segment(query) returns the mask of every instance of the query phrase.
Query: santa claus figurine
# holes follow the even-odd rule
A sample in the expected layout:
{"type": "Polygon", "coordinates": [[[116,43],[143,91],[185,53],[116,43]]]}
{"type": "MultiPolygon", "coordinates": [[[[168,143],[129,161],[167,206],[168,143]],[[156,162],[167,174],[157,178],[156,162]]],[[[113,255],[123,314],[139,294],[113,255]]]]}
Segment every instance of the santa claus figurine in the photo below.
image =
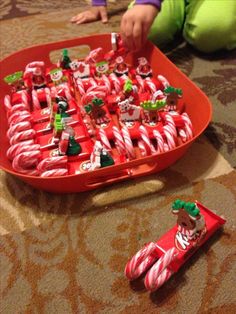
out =
{"type": "Polygon", "coordinates": [[[139,63],[137,68],[136,69],[137,74],[141,76],[142,78],[151,77],[152,75],[152,71],[151,67],[146,58],[142,57],[138,59],[138,61],[139,63]]]}
{"type": "Polygon", "coordinates": [[[33,69],[32,78],[32,84],[34,89],[39,89],[45,87],[46,87],[46,82],[45,75],[43,73],[42,68],[38,67],[35,67],[34,71],[33,69]]]}
{"type": "Polygon", "coordinates": [[[114,70],[114,72],[117,76],[128,75],[128,71],[129,71],[127,64],[124,61],[123,57],[120,56],[116,58],[116,64],[114,70]]]}

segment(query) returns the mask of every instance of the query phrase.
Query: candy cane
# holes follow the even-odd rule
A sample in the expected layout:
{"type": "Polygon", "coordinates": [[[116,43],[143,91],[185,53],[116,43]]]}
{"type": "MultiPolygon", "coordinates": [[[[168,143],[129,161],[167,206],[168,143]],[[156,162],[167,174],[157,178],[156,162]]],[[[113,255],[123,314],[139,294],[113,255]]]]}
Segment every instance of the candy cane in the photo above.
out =
{"type": "Polygon", "coordinates": [[[161,100],[165,101],[166,97],[162,91],[161,90],[157,90],[157,91],[153,93],[152,98],[152,102],[156,102],[157,99],[161,99],[161,100]]]}
{"type": "Polygon", "coordinates": [[[115,144],[118,151],[120,155],[125,155],[126,153],[126,149],[124,141],[122,136],[119,130],[116,126],[113,126],[113,132],[115,139],[115,144]]]}
{"type": "Polygon", "coordinates": [[[159,81],[163,84],[164,88],[168,88],[166,87],[170,86],[170,84],[168,80],[163,76],[162,75],[158,75],[157,77],[159,81]]]}
{"type": "Polygon", "coordinates": [[[165,120],[166,124],[170,127],[172,134],[175,137],[177,137],[177,132],[175,124],[173,117],[169,114],[166,114],[165,116],[165,120]]]}
{"type": "Polygon", "coordinates": [[[141,89],[141,92],[144,92],[145,90],[145,86],[144,81],[140,75],[136,75],[135,77],[141,89]]]}
{"type": "Polygon", "coordinates": [[[90,52],[86,58],[85,57],[85,62],[88,63],[95,63],[98,56],[102,51],[103,49],[99,47],[100,48],[95,49],[91,51],[90,52]]]}
{"type": "Polygon", "coordinates": [[[64,167],[62,166],[66,167],[68,159],[68,157],[66,156],[58,156],[56,157],[49,157],[44,159],[38,164],[37,169],[41,172],[43,172],[47,170],[50,170],[54,168],[64,167]]]}
{"type": "Polygon", "coordinates": [[[187,138],[187,140],[189,140],[193,137],[192,124],[192,123],[187,113],[186,112],[181,115],[181,116],[184,121],[185,126],[185,130],[187,138]]]}
{"type": "Polygon", "coordinates": [[[156,140],[157,144],[157,152],[160,153],[164,152],[165,151],[164,144],[164,140],[161,134],[158,130],[153,130],[153,134],[156,140]]]}
{"type": "Polygon", "coordinates": [[[18,148],[25,146],[33,146],[34,142],[34,141],[32,138],[31,140],[23,141],[13,145],[7,150],[6,155],[9,160],[13,160],[17,153],[18,148]]]}
{"type": "Polygon", "coordinates": [[[91,91],[91,92],[84,94],[81,99],[81,103],[83,104],[87,104],[93,100],[93,99],[98,98],[104,99],[106,95],[107,94],[101,91],[91,91]]]}
{"type": "Polygon", "coordinates": [[[108,93],[111,93],[111,83],[107,76],[103,74],[102,77],[102,81],[103,83],[107,88],[108,93]]]}
{"type": "Polygon", "coordinates": [[[9,128],[7,132],[7,136],[9,139],[16,133],[27,130],[32,128],[31,123],[28,121],[24,121],[13,125],[9,128]]]}
{"type": "Polygon", "coordinates": [[[139,128],[140,134],[143,141],[146,147],[147,153],[147,155],[155,154],[156,152],[156,151],[150,140],[148,133],[146,129],[142,124],[139,128]]]}
{"type": "Polygon", "coordinates": [[[6,110],[7,111],[11,109],[12,107],[11,103],[11,99],[9,95],[5,95],[4,100],[4,106],[6,110]]]}
{"type": "Polygon", "coordinates": [[[63,87],[66,99],[69,100],[73,99],[72,98],[71,92],[69,86],[66,84],[64,84],[63,87]]]}
{"type": "Polygon", "coordinates": [[[144,157],[147,156],[147,152],[146,147],[143,141],[141,140],[138,141],[138,146],[142,156],[144,157]]]}
{"type": "Polygon", "coordinates": [[[32,119],[30,113],[26,114],[20,115],[13,117],[15,118],[11,120],[10,127],[15,124],[17,124],[21,122],[27,121],[31,121],[32,119]]]}
{"type": "Polygon", "coordinates": [[[78,89],[81,96],[83,96],[85,93],[84,85],[82,80],[79,78],[77,78],[76,81],[76,85],[78,89]]]}
{"type": "Polygon", "coordinates": [[[168,280],[173,273],[173,271],[167,268],[170,264],[176,257],[177,255],[176,250],[175,248],[171,248],[163,255],[160,258],[151,268],[148,272],[146,276],[144,281],[146,289],[152,291],[156,290],[163,284],[168,280]]]}
{"type": "Polygon", "coordinates": [[[35,137],[36,133],[37,132],[33,129],[30,129],[16,133],[14,136],[11,137],[10,141],[10,145],[13,145],[19,142],[27,140],[32,139],[35,137]]]}
{"type": "Polygon", "coordinates": [[[147,77],[145,80],[146,84],[149,88],[152,93],[155,93],[157,89],[155,84],[153,82],[150,77],[147,77]]]}
{"type": "Polygon", "coordinates": [[[59,169],[54,169],[42,172],[40,175],[40,177],[50,177],[63,176],[68,174],[68,169],[62,168],[57,168],[59,169]]]}
{"type": "Polygon", "coordinates": [[[44,90],[45,92],[47,104],[50,109],[51,103],[51,93],[49,88],[45,88],[44,90]]]}
{"type": "Polygon", "coordinates": [[[33,109],[36,110],[41,109],[40,103],[38,97],[37,91],[35,90],[33,90],[32,93],[32,97],[33,109]]]}
{"type": "Polygon", "coordinates": [[[23,152],[15,157],[13,160],[12,165],[13,169],[18,172],[30,175],[38,175],[38,173],[37,169],[31,169],[36,166],[41,155],[41,152],[39,151],[26,151],[28,152],[23,152]]]}
{"type": "Polygon", "coordinates": [[[102,128],[100,128],[99,131],[99,135],[101,142],[105,149],[107,149],[109,151],[111,150],[111,146],[106,134],[105,130],[102,128]]]}
{"type": "Polygon", "coordinates": [[[22,103],[20,104],[18,104],[13,106],[8,110],[7,114],[8,120],[10,116],[14,113],[18,111],[20,112],[24,111],[28,111],[28,106],[22,103]]]}
{"type": "Polygon", "coordinates": [[[132,257],[130,261],[126,264],[125,270],[125,274],[126,276],[129,280],[133,280],[137,278],[143,273],[155,262],[156,258],[154,254],[156,247],[155,243],[151,242],[146,245],[132,257]]]}
{"type": "Polygon", "coordinates": [[[42,61],[36,61],[32,62],[28,64],[27,64],[25,69],[27,70],[31,68],[40,67],[44,67],[45,65],[46,64],[42,61]]]}
{"type": "MultiPolygon", "coordinates": [[[[16,156],[21,153],[24,152],[36,151],[40,150],[40,145],[38,144],[34,144],[30,145],[27,145],[19,146],[16,151],[15,154],[16,156]]],[[[17,145],[16,143],[15,145],[17,145]]]]}
{"type": "Polygon", "coordinates": [[[25,110],[21,111],[12,112],[14,113],[11,115],[10,116],[8,119],[8,124],[10,125],[14,123],[17,117],[18,118],[20,116],[25,115],[29,115],[29,111],[25,110]]]}
{"type": "Polygon", "coordinates": [[[132,141],[130,135],[128,128],[125,125],[122,129],[122,133],[124,140],[127,153],[128,157],[128,158],[133,159],[136,157],[135,154],[135,153],[132,141]]]}
{"type": "Polygon", "coordinates": [[[172,129],[169,125],[165,125],[164,127],[163,125],[163,131],[166,137],[167,142],[170,150],[171,149],[172,149],[176,147],[176,145],[172,130],[172,129]]]}
{"type": "Polygon", "coordinates": [[[119,80],[115,74],[113,73],[112,72],[109,76],[109,78],[113,85],[114,90],[115,88],[116,93],[119,93],[121,90],[121,84],[119,80]]]}
{"type": "MultiPolygon", "coordinates": [[[[187,135],[184,129],[180,128],[178,129],[178,133],[183,143],[185,143],[187,140],[187,135]]],[[[188,136],[189,138],[189,135],[188,136]]]]}
{"type": "Polygon", "coordinates": [[[23,90],[21,91],[22,103],[24,103],[28,108],[29,110],[29,104],[27,91],[25,90],[23,90]]]}

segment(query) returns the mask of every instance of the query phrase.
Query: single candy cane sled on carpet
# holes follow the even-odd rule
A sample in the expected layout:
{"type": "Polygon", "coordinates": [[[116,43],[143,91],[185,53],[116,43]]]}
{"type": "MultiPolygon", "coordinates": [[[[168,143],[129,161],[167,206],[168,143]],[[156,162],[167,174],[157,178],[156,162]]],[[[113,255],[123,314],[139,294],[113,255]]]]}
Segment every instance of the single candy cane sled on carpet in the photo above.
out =
{"type": "Polygon", "coordinates": [[[151,242],[147,244],[130,259],[126,265],[125,270],[125,276],[130,280],[136,279],[148,270],[145,277],[144,282],[146,289],[150,291],[154,291],[161,287],[194,253],[197,249],[207,241],[213,234],[218,229],[227,221],[213,212],[197,201],[194,203],[177,200],[172,204],[172,213],[178,215],[178,223],[158,240],[157,242],[151,242]]]}

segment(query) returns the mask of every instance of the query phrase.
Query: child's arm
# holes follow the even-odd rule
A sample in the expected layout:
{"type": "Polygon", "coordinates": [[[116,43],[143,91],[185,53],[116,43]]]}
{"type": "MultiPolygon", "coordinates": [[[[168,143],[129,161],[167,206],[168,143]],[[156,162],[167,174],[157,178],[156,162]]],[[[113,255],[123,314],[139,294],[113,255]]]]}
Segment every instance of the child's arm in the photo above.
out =
{"type": "Polygon", "coordinates": [[[127,48],[132,51],[138,51],[144,44],[147,38],[148,33],[151,26],[160,9],[162,0],[136,0],[135,5],[130,9],[126,11],[122,18],[121,25],[121,35],[124,43],[127,48]]]}
{"type": "Polygon", "coordinates": [[[92,0],[92,7],[86,11],[83,12],[71,18],[71,22],[73,23],[80,24],[87,23],[95,21],[100,20],[104,23],[106,23],[108,22],[108,18],[106,6],[106,0],[92,0]]]}

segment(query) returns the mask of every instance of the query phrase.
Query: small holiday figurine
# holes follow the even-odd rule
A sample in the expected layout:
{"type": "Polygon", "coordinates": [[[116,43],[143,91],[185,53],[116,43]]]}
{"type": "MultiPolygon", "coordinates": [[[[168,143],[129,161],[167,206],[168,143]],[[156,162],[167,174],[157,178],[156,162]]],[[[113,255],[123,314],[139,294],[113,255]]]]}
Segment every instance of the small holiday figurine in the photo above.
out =
{"type": "Polygon", "coordinates": [[[112,165],[114,165],[114,161],[113,159],[107,151],[102,145],[100,141],[96,141],[94,145],[93,151],[90,157],[91,167],[90,169],[93,170],[112,165]]]}
{"type": "Polygon", "coordinates": [[[80,78],[82,79],[87,78],[90,76],[90,65],[86,63],[81,61],[74,60],[70,63],[70,67],[73,72],[72,71],[73,76],[75,79],[80,78]]]}
{"type": "Polygon", "coordinates": [[[95,123],[99,125],[105,123],[109,122],[110,120],[107,116],[106,111],[102,108],[104,105],[104,104],[103,100],[98,98],[94,98],[90,104],[86,105],[85,104],[85,109],[86,113],[90,115],[91,117],[95,122],[95,123]]]}
{"type": "Polygon", "coordinates": [[[168,87],[164,89],[164,92],[167,97],[166,98],[166,103],[168,111],[176,111],[176,110],[178,103],[179,98],[183,97],[182,96],[182,90],[178,88],[175,88],[171,86],[168,86],[168,87]]]}
{"type": "Polygon", "coordinates": [[[158,100],[154,102],[150,100],[146,100],[148,101],[141,102],[140,105],[143,109],[145,123],[147,123],[151,125],[153,124],[155,125],[158,121],[158,111],[163,108],[166,104],[165,101],[160,101],[158,100]]]}
{"type": "Polygon", "coordinates": [[[70,66],[71,60],[68,55],[68,51],[67,49],[63,49],[62,54],[62,59],[60,61],[60,67],[63,69],[70,69],[70,66]]]}
{"type": "Polygon", "coordinates": [[[67,77],[65,76],[64,76],[62,68],[56,68],[51,70],[50,71],[50,77],[52,81],[55,86],[65,83],[67,81],[67,77]]]}
{"type": "Polygon", "coordinates": [[[115,67],[114,68],[114,72],[117,76],[128,75],[128,73],[129,69],[127,65],[124,61],[123,57],[119,56],[120,57],[117,57],[115,61],[116,61],[115,67]]]}
{"type": "Polygon", "coordinates": [[[137,74],[141,76],[142,78],[151,77],[152,75],[152,71],[151,67],[146,58],[142,57],[138,59],[138,61],[139,63],[137,68],[136,69],[137,74]]]}
{"type": "Polygon", "coordinates": [[[188,240],[192,240],[198,237],[199,237],[201,232],[204,231],[205,226],[205,222],[204,217],[200,214],[200,210],[199,209],[195,203],[187,202],[178,199],[173,203],[172,208],[172,213],[178,215],[177,223],[178,225],[178,230],[179,230],[181,234],[187,236],[188,240]]]}
{"type": "Polygon", "coordinates": [[[174,273],[178,271],[183,264],[189,259],[200,246],[212,236],[214,232],[222,226],[227,221],[213,212],[197,201],[193,203],[180,200],[176,200],[172,206],[172,212],[178,215],[177,224],[160,238],[158,241],[148,243],[130,259],[125,268],[125,275],[129,280],[133,280],[141,276],[144,272],[148,270],[144,280],[144,283],[147,290],[154,291],[163,285],[174,273]]]}
{"type": "Polygon", "coordinates": [[[118,104],[120,111],[120,119],[122,122],[137,121],[140,119],[141,109],[142,108],[133,104],[132,105],[133,97],[130,97],[130,98],[120,102],[118,104]]]}
{"type": "Polygon", "coordinates": [[[67,100],[63,97],[56,97],[56,102],[58,107],[56,112],[60,114],[62,119],[62,123],[65,125],[73,120],[71,116],[66,112],[68,110],[69,106],[67,100]]]}
{"type": "Polygon", "coordinates": [[[12,90],[12,92],[16,92],[22,90],[24,87],[23,75],[23,71],[19,71],[4,77],[4,81],[9,85],[11,86],[12,90]]]}
{"type": "Polygon", "coordinates": [[[104,74],[109,74],[109,65],[108,61],[104,60],[97,62],[95,66],[96,76],[100,77],[104,74]]]}

